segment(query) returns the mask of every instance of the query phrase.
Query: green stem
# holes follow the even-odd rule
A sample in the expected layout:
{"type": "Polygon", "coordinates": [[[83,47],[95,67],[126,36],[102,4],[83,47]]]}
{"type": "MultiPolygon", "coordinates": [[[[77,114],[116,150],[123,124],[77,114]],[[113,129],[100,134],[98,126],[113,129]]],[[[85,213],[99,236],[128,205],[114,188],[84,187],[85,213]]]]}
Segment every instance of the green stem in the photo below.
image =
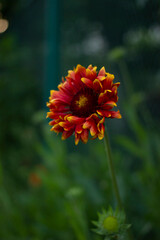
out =
{"type": "Polygon", "coordinates": [[[119,191],[117,182],[115,174],[115,170],[114,169],[112,157],[110,144],[109,141],[107,133],[105,131],[104,136],[104,140],[106,152],[108,157],[108,161],[111,177],[114,190],[115,194],[119,209],[122,209],[122,204],[119,191]]]}
{"type": "MultiPolygon", "coordinates": [[[[123,209],[124,211],[123,207],[119,191],[117,182],[114,168],[113,163],[112,155],[111,150],[111,149],[108,136],[106,132],[104,134],[104,140],[106,152],[108,157],[108,161],[111,177],[114,190],[115,194],[119,209],[121,210],[123,209]]],[[[132,240],[133,238],[132,234],[129,228],[127,231],[128,237],[128,239],[132,240]]]]}

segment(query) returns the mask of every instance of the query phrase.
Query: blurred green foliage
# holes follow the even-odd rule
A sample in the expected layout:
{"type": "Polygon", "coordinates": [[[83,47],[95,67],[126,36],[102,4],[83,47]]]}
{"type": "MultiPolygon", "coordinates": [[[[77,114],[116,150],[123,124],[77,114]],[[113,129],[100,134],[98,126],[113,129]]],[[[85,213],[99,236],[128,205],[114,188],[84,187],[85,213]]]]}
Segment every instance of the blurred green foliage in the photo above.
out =
{"type": "MultiPolygon", "coordinates": [[[[116,206],[114,199],[103,143],[97,140],[89,141],[86,145],[80,144],[75,147],[73,137],[68,141],[62,142],[59,136],[50,132],[45,119],[46,113],[41,110],[41,103],[48,101],[41,98],[42,84],[39,80],[40,75],[39,60],[34,61],[34,55],[35,42],[40,47],[44,42],[37,42],[31,37],[36,36],[36,31],[30,37],[30,43],[34,42],[33,46],[28,46],[20,33],[25,31],[16,19],[18,31],[16,36],[11,26],[11,33],[5,33],[0,40],[0,170],[0,239],[5,240],[82,240],[86,239],[100,240],[101,238],[92,231],[93,225],[90,221],[97,220],[97,211],[101,211],[102,207],[108,208],[109,205],[116,206]]],[[[135,239],[144,240],[160,240],[160,208],[159,204],[160,200],[160,129],[159,125],[160,81],[159,61],[160,49],[160,27],[158,22],[160,7],[157,1],[148,1],[138,0],[130,1],[102,0],[93,4],[91,0],[79,1],[63,1],[60,9],[62,17],[60,33],[61,63],[62,75],[66,75],[66,70],[80,63],[86,66],[91,63],[98,66],[105,65],[107,70],[116,74],[116,80],[121,81],[119,108],[123,116],[122,120],[107,120],[106,124],[109,132],[119,187],[128,218],[131,224],[135,239]]],[[[13,9],[7,0],[4,5],[6,16],[14,20],[14,13],[18,14],[23,4],[23,13],[28,5],[34,7],[34,0],[27,5],[27,1],[16,0],[13,9]]]]}

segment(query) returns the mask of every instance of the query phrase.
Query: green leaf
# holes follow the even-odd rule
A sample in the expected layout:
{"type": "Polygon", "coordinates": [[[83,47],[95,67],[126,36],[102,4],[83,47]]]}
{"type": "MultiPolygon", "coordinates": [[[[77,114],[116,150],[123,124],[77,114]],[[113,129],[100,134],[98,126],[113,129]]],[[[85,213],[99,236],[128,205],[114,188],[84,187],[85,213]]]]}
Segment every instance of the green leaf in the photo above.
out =
{"type": "Polygon", "coordinates": [[[144,154],[143,149],[139,148],[141,147],[129,138],[125,136],[118,136],[120,137],[116,137],[116,142],[123,147],[128,151],[133,154],[133,155],[137,157],[142,158],[144,154]]]}

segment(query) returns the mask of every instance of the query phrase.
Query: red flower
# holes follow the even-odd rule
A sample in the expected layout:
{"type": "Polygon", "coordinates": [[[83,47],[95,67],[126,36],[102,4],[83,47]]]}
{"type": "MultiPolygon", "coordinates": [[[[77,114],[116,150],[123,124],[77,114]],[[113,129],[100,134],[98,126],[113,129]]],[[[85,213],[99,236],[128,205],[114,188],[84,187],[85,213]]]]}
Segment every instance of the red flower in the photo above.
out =
{"type": "Polygon", "coordinates": [[[36,187],[40,186],[41,184],[41,179],[38,175],[38,174],[33,172],[33,174],[32,172],[29,176],[29,182],[31,186],[36,187]]]}
{"type": "Polygon", "coordinates": [[[88,139],[89,131],[93,139],[98,138],[103,140],[104,134],[104,124],[105,118],[121,118],[121,115],[119,111],[112,111],[111,109],[115,106],[118,99],[117,93],[117,89],[120,83],[113,83],[114,75],[106,72],[104,67],[102,67],[98,74],[96,70],[98,68],[91,65],[86,68],[80,65],[77,65],[76,69],[68,71],[68,76],[62,79],[62,83],[58,86],[59,91],[51,90],[49,101],[46,105],[50,108],[50,112],[47,113],[47,117],[52,119],[49,124],[52,126],[51,130],[57,133],[62,132],[62,138],[63,140],[69,137],[75,132],[75,144],[77,145],[80,139],[83,143],[87,143],[88,139]]]}

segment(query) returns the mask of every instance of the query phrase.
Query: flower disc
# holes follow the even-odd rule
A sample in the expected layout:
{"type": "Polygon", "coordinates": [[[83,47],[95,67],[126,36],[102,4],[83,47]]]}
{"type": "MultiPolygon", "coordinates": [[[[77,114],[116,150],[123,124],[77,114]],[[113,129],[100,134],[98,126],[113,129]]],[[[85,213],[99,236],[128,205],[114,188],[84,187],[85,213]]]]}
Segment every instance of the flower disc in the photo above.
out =
{"type": "Polygon", "coordinates": [[[97,110],[96,109],[98,102],[98,97],[96,93],[93,90],[85,88],[85,89],[80,90],[73,98],[71,104],[70,109],[73,114],[74,115],[80,117],[88,117],[93,113],[97,110]]]}

